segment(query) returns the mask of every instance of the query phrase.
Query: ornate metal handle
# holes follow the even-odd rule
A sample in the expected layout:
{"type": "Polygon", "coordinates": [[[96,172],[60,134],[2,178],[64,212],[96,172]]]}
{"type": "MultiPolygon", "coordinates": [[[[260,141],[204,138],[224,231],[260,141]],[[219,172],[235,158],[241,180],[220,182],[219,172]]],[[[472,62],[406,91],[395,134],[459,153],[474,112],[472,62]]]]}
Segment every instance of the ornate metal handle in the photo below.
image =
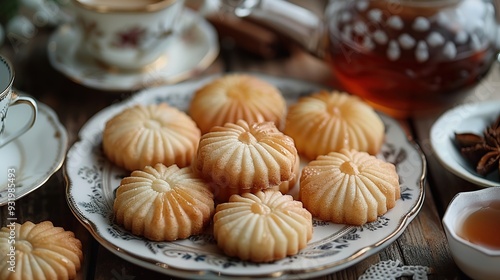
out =
{"type": "Polygon", "coordinates": [[[36,120],[38,110],[37,109],[37,105],[35,100],[29,97],[25,96],[20,96],[13,92],[12,93],[11,99],[8,106],[13,106],[20,105],[24,104],[29,106],[32,112],[29,120],[22,126],[16,131],[8,135],[4,135],[0,137],[0,147],[4,146],[26,132],[32,127],[36,120]]]}

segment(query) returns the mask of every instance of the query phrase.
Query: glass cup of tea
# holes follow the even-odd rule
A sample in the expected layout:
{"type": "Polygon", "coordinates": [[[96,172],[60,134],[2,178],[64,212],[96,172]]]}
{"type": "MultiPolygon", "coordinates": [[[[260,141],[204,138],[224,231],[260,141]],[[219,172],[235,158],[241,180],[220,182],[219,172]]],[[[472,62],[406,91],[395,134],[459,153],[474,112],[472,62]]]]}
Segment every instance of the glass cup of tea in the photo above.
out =
{"type": "Polygon", "coordinates": [[[10,62],[4,57],[0,56],[0,148],[11,142],[29,130],[35,122],[37,114],[37,105],[35,100],[29,97],[17,95],[12,89],[14,78],[14,71],[10,62]],[[16,127],[14,131],[5,131],[5,125],[6,127],[8,109],[13,106],[18,106],[23,105],[30,107],[32,113],[27,116],[27,121],[21,122],[22,126],[16,127]]]}

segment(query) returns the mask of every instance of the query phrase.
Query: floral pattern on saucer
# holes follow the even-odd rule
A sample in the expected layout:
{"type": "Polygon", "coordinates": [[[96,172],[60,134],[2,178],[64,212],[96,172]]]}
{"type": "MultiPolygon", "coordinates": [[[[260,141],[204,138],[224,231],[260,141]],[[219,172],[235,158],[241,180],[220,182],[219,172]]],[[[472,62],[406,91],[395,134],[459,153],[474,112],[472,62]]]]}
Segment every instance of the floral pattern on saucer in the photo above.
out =
{"type": "MultiPolygon", "coordinates": [[[[68,203],[78,219],[83,223],[102,245],[126,259],[141,266],[170,275],[189,278],[210,279],[216,275],[220,279],[231,279],[249,277],[288,279],[299,277],[312,277],[322,275],[343,269],[373,254],[387,246],[401,235],[405,228],[420,210],[424,199],[424,183],[426,172],[425,160],[423,155],[413,142],[409,141],[397,121],[381,114],[386,127],[386,142],[377,156],[395,164],[401,179],[401,197],[394,208],[373,222],[357,227],[314,220],[313,238],[305,249],[298,254],[272,263],[257,264],[228,257],[218,250],[209,228],[204,234],[173,242],[153,242],[134,235],[114,223],[112,207],[116,190],[121,179],[129,174],[108,161],[101,151],[102,131],[107,120],[125,108],[134,104],[144,104],[160,102],[167,102],[183,110],[187,109],[191,95],[198,88],[215,77],[211,76],[200,80],[145,90],[126,101],[104,109],[87,122],[80,132],[81,139],[68,152],[66,169],[69,180],[67,191],[68,203]]],[[[295,102],[299,96],[307,95],[322,87],[293,80],[259,75],[264,79],[277,86],[290,104],[295,102]]],[[[298,185],[289,193],[296,196],[298,185]]]]}
{"type": "MultiPolygon", "coordinates": [[[[218,54],[219,50],[216,31],[206,20],[192,11],[186,10],[182,18],[183,33],[179,37],[165,53],[165,55],[152,64],[139,71],[132,71],[112,69],[95,60],[81,46],[82,35],[72,23],[60,26],[49,39],[48,46],[48,55],[51,65],[69,78],[77,83],[93,88],[106,91],[133,91],[153,86],[175,83],[184,80],[205,69],[214,61],[218,54]]],[[[130,30],[123,36],[130,36],[130,30]]]]}

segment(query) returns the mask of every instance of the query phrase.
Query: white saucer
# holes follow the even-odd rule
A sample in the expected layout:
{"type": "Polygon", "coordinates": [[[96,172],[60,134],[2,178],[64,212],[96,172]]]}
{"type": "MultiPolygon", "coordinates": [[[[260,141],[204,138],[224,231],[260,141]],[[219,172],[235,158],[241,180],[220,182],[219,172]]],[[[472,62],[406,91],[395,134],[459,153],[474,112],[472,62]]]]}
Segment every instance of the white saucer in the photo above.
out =
{"type": "Polygon", "coordinates": [[[484,187],[500,187],[500,178],[499,173],[494,171],[486,176],[482,176],[477,173],[472,165],[465,160],[456,145],[454,144],[455,132],[460,133],[468,132],[482,135],[484,129],[493,123],[500,113],[500,100],[491,100],[486,102],[466,104],[452,109],[443,114],[432,126],[430,135],[431,145],[440,163],[451,172],[460,177],[477,185],[484,187]]]}
{"type": "MultiPolygon", "coordinates": [[[[34,126],[27,132],[8,144],[0,148],[0,206],[7,204],[9,200],[7,187],[10,184],[15,187],[14,198],[19,199],[43,185],[62,165],[64,160],[68,144],[68,138],[66,130],[59,121],[57,116],[53,110],[41,102],[37,102],[38,108],[38,115],[34,126]]],[[[5,134],[14,130],[13,126],[22,125],[26,115],[29,114],[29,109],[25,106],[13,106],[9,108],[6,120],[6,125],[5,134]]]]}
{"type": "Polygon", "coordinates": [[[89,87],[107,91],[131,91],[158,85],[175,83],[188,78],[207,68],[215,59],[219,52],[219,48],[216,31],[206,20],[192,11],[186,9],[182,18],[185,30],[176,42],[165,53],[166,62],[158,66],[152,66],[140,71],[122,71],[112,70],[99,63],[80,47],[80,32],[71,24],[65,24],[58,28],[48,41],[48,54],[49,60],[53,67],[71,79],[78,83],[89,87]]]}

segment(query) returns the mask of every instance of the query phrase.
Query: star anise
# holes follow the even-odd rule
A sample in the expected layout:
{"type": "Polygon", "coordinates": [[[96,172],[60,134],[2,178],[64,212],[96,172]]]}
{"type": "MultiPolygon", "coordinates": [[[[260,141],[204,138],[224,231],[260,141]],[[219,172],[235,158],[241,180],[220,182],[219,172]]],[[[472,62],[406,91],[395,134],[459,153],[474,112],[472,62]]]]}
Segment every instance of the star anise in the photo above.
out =
{"type": "Polygon", "coordinates": [[[472,164],[476,166],[476,172],[484,176],[492,172],[497,169],[500,175],[500,114],[496,121],[490,126],[483,131],[483,135],[479,135],[471,133],[455,133],[455,139],[462,155],[472,164]]]}

